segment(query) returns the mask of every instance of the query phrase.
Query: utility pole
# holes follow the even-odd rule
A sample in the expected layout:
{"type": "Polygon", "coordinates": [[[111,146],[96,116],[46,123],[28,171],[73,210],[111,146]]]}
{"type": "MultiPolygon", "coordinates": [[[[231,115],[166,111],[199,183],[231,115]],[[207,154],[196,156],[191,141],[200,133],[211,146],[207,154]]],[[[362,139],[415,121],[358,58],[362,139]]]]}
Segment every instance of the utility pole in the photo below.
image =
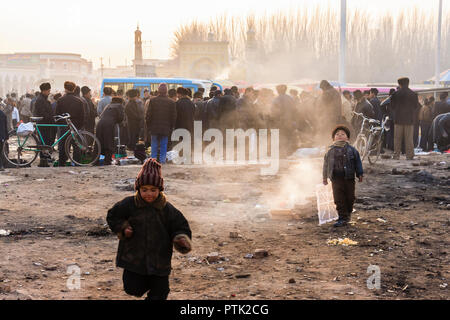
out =
{"type": "Polygon", "coordinates": [[[340,85],[344,85],[346,82],[345,70],[346,62],[346,0],[341,0],[341,10],[340,8],[341,14],[340,42],[339,59],[339,81],[340,85]]]}
{"type": "Polygon", "coordinates": [[[439,0],[439,9],[438,13],[437,30],[436,54],[435,61],[435,86],[438,87],[440,86],[440,81],[439,83],[440,77],[440,61],[441,41],[441,34],[442,14],[442,0],[439,0]]]}
{"type": "Polygon", "coordinates": [[[101,66],[101,77],[103,80],[103,66],[104,68],[103,63],[103,57],[100,58],[101,66]]]}

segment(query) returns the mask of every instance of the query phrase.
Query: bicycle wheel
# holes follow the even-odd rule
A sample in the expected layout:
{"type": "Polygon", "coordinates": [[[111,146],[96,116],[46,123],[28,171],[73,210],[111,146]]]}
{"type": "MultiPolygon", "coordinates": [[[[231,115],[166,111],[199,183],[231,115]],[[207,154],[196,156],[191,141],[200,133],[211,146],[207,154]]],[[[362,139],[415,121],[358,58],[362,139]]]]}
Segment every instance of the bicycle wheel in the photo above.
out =
{"type": "Polygon", "coordinates": [[[18,136],[15,131],[10,131],[8,140],[4,142],[3,154],[8,163],[16,167],[23,167],[31,165],[35,160],[39,154],[38,147],[38,139],[35,134],[31,134],[26,136],[18,136]]]}
{"type": "Polygon", "coordinates": [[[364,134],[359,134],[355,142],[355,147],[359,153],[361,158],[361,161],[364,161],[366,155],[367,143],[367,139],[364,134]]]}
{"type": "Polygon", "coordinates": [[[65,143],[65,152],[68,157],[75,165],[80,166],[90,166],[94,164],[98,159],[101,151],[100,147],[100,143],[98,139],[92,133],[85,131],[79,131],[79,135],[74,134],[69,135],[65,143]],[[74,136],[76,137],[74,140],[74,136]]]}
{"type": "Polygon", "coordinates": [[[374,164],[379,158],[381,150],[381,144],[382,146],[381,140],[381,136],[377,134],[377,137],[373,137],[372,134],[369,139],[369,141],[368,145],[370,149],[371,150],[367,153],[367,157],[368,159],[370,164],[374,164]]]}

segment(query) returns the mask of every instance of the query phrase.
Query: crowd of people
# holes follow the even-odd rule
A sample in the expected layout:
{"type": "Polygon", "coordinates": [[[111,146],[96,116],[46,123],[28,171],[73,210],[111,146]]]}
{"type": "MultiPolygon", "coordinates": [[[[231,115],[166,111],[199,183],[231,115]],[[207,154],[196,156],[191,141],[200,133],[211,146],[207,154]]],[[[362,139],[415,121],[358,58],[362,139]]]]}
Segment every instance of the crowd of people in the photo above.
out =
{"type": "MultiPolygon", "coordinates": [[[[324,79],[320,84],[320,91],[305,91],[299,92],[284,85],[278,85],[275,90],[264,88],[257,90],[251,87],[240,90],[235,86],[221,90],[214,85],[207,95],[203,87],[196,92],[182,87],[168,89],[168,84],[161,84],[157,91],[144,90],[142,96],[140,90],[132,89],[125,92],[105,86],[101,100],[93,100],[91,89],[85,86],[81,87],[70,81],[64,82],[65,93],[51,94],[50,83],[43,83],[34,95],[27,93],[19,98],[16,93],[8,94],[5,99],[0,100],[0,110],[4,113],[6,121],[5,132],[9,132],[21,122],[29,122],[31,117],[41,117],[40,124],[55,124],[54,115],[69,113],[76,128],[86,130],[96,135],[101,144],[104,164],[110,165],[119,145],[124,145],[129,151],[142,152],[151,146],[151,156],[164,165],[167,152],[171,147],[170,136],[174,129],[187,129],[193,137],[194,121],[201,121],[203,132],[210,128],[225,129],[280,129],[280,155],[287,156],[302,144],[312,143],[320,144],[326,140],[326,134],[321,141],[321,132],[329,132],[338,124],[346,125],[351,131],[353,140],[360,130],[362,119],[354,113],[362,113],[365,117],[381,121],[389,115],[387,124],[391,129],[384,138],[383,149],[392,149],[394,159],[398,159],[403,151],[408,159],[414,158],[414,147],[420,147],[425,151],[433,150],[435,142],[441,151],[448,149],[449,140],[450,104],[447,92],[441,93],[438,102],[432,97],[420,97],[409,88],[409,78],[399,78],[397,89],[391,89],[388,97],[382,101],[378,97],[378,89],[347,91],[340,92],[324,79]]],[[[68,129],[47,127],[41,129],[44,142],[49,146],[68,129]]],[[[65,138],[59,141],[59,164],[64,166],[66,159],[64,148],[65,138]]],[[[51,159],[44,151],[40,153],[40,166],[48,166],[51,159]]],[[[0,134],[3,141],[7,139],[7,134],[0,134]]]]}

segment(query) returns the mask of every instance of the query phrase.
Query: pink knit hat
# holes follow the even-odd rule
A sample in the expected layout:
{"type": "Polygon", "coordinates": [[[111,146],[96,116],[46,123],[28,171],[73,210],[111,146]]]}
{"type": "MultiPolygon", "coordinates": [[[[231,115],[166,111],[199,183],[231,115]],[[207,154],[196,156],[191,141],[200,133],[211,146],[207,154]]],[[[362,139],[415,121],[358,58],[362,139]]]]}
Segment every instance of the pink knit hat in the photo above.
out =
{"type": "Polygon", "coordinates": [[[161,168],[161,164],[154,159],[150,158],[145,162],[137,176],[135,183],[135,190],[137,191],[142,186],[147,185],[151,185],[157,187],[162,191],[164,190],[164,181],[162,175],[161,168]]]}

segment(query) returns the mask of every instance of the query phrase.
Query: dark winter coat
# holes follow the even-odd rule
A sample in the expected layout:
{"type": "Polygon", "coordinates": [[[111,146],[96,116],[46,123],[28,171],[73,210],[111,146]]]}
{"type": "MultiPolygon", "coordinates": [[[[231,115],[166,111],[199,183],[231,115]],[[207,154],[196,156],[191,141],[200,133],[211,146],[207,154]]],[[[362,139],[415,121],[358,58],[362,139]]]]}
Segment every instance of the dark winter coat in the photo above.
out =
{"type": "Polygon", "coordinates": [[[158,96],[150,100],[146,115],[145,116],[147,128],[151,135],[156,135],[169,136],[171,133],[175,125],[177,115],[176,110],[176,105],[174,101],[166,96],[158,96]]]}
{"type": "Polygon", "coordinates": [[[3,141],[7,139],[8,137],[7,118],[5,114],[1,109],[0,111],[0,141],[3,141]]]}
{"type": "Polygon", "coordinates": [[[438,148],[441,152],[446,151],[450,146],[450,111],[449,113],[441,114],[436,117],[433,121],[431,127],[429,131],[430,139],[432,143],[436,143],[438,148]],[[443,137],[446,133],[447,137],[443,137]]]}
{"type": "Polygon", "coordinates": [[[370,104],[372,105],[375,115],[374,119],[375,119],[381,122],[383,117],[383,113],[381,109],[381,103],[378,97],[374,97],[374,98],[370,100],[370,104]]]}
{"type": "Polygon", "coordinates": [[[322,94],[320,104],[321,102],[322,111],[328,118],[331,124],[335,125],[339,123],[341,118],[342,112],[342,101],[340,93],[333,87],[328,87],[330,88],[325,89],[322,94]]]}
{"type": "Polygon", "coordinates": [[[239,128],[246,130],[252,128],[257,129],[259,125],[260,121],[260,115],[258,114],[258,110],[256,104],[252,102],[249,98],[244,95],[243,97],[237,100],[237,115],[239,128]]]}
{"type": "Polygon", "coordinates": [[[87,106],[87,116],[85,116],[85,129],[90,132],[94,134],[95,124],[95,120],[97,116],[97,109],[94,105],[91,99],[89,99],[84,97],[81,99],[86,102],[87,106]]]}
{"type": "Polygon", "coordinates": [[[143,115],[142,110],[138,104],[137,101],[133,100],[129,100],[125,107],[125,111],[127,118],[129,128],[131,126],[139,127],[143,118],[143,115]]]}
{"type": "MultiPolygon", "coordinates": [[[[365,99],[362,100],[362,101],[358,103],[355,107],[355,112],[358,113],[362,113],[366,118],[373,119],[375,118],[375,113],[371,104],[365,99]]],[[[351,122],[355,130],[358,131],[360,130],[363,120],[360,116],[354,115],[351,122]]]]}
{"type": "Polygon", "coordinates": [[[198,100],[194,102],[195,108],[195,120],[198,121],[204,121],[206,120],[206,116],[203,114],[205,114],[206,102],[200,99],[198,99],[198,100]]]}
{"type": "Polygon", "coordinates": [[[445,101],[441,101],[435,102],[433,110],[433,118],[435,118],[439,115],[450,112],[450,104],[449,104],[444,100],[445,101]]]}
{"type": "Polygon", "coordinates": [[[114,139],[116,135],[115,130],[116,125],[122,122],[124,118],[124,109],[122,103],[111,103],[104,109],[96,128],[96,135],[100,142],[103,154],[106,150],[111,153],[115,150],[116,146],[115,147],[114,139]]]}
{"type": "Polygon", "coordinates": [[[73,123],[77,129],[83,128],[84,124],[84,116],[85,118],[84,109],[84,105],[82,100],[73,93],[67,93],[57,101],[56,112],[57,116],[66,113],[70,114],[71,118],[70,118],[73,123]]]}
{"type": "Polygon", "coordinates": [[[167,201],[159,206],[148,204],[143,205],[136,201],[135,197],[130,196],[117,203],[108,211],[107,218],[108,225],[114,233],[121,234],[130,225],[133,230],[133,236],[130,238],[122,238],[119,243],[116,261],[117,266],[142,275],[147,275],[168,276],[171,271],[171,260],[173,252],[173,241],[176,236],[185,235],[190,238],[192,237],[189,225],[183,214],[167,201]]]}
{"type": "Polygon", "coordinates": [[[177,118],[175,128],[181,128],[186,129],[192,134],[194,130],[195,107],[194,103],[190,99],[186,97],[178,100],[176,103],[177,118]]]}
{"type": "MultiPolygon", "coordinates": [[[[363,169],[362,164],[359,153],[354,147],[347,143],[344,148],[346,149],[344,156],[345,161],[344,165],[345,179],[352,180],[355,180],[355,174],[357,178],[363,176],[363,169]]],[[[331,146],[327,153],[325,154],[323,168],[323,180],[330,179],[330,181],[333,177],[333,173],[335,157],[335,153],[337,146],[331,146]]]]}
{"type": "Polygon", "coordinates": [[[43,119],[37,123],[44,124],[54,124],[53,111],[50,101],[49,101],[47,96],[44,96],[42,93],[37,97],[34,108],[34,114],[32,114],[36,117],[43,117],[43,119]]]}
{"type": "Polygon", "coordinates": [[[401,88],[392,94],[391,99],[391,103],[390,108],[392,108],[394,119],[394,123],[398,125],[413,125],[417,117],[418,112],[421,106],[420,106],[417,93],[408,88],[401,88]]]}
{"type": "MultiPolygon", "coordinates": [[[[54,115],[52,106],[47,96],[45,96],[41,93],[37,98],[35,103],[34,110],[34,116],[39,117],[43,117],[43,119],[37,123],[41,124],[54,124],[55,122],[53,117],[54,115]]],[[[44,127],[39,127],[39,131],[46,145],[51,145],[54,143],[54,139],[56,134],[56,127],[48,127],[42,126],[44,127]]]]}
{"type": "Polygon", "coordinates": [[[219,107],[221,111],[221,121],[222,127],[227,128],[233,128],[237,127],[237,121],[236,112],[237,104],[237,100],[233,95],[229,94],[227,94],[220,98],[219,107]]]}
{"type": "Polygon", "coordinates": [[[275,125],[286,128],[291,129],[296,127],[296,114],[297,110],[295,106],[295,101],[290,95],[282,94],[275,98],[273,102],[271,114],[275,125]]]}
{"type": "Polygon", "coordinates": [[[221,114],[220,106],[219,105],[220,101],[220,97],[213,97],[213,98],[209,100],[206,104],[207,113],[210,126],[214,128],[218,128],[218,122],[220,118],[221,114]]]}

